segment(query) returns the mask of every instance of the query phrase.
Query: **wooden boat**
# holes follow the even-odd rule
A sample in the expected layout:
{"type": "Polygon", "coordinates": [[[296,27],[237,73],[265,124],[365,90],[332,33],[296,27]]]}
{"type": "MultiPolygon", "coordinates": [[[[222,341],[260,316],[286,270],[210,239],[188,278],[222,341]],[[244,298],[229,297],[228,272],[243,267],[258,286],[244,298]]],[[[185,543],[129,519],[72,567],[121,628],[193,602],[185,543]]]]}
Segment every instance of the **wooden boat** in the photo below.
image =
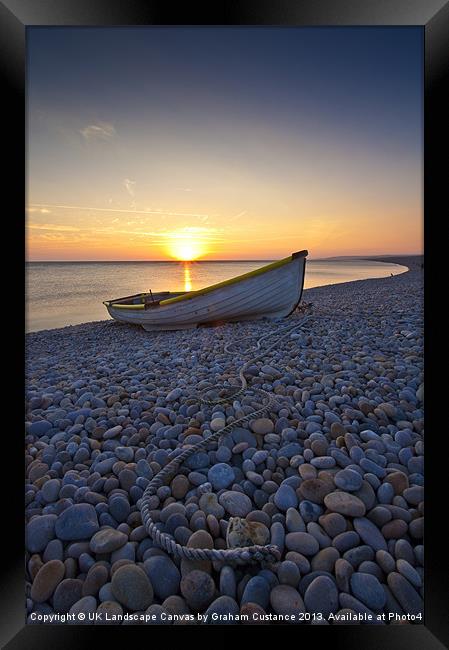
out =
{"type": "Polygon", "coordinates": [[[292,254],[288,257],[247,273],[196,291],[180,292],[141,293],[103,302],[112,317],[118,321],[140,325],[147,331],[191,329],[203,324],[219,324],[225,322],[281,318],[288,316],[295,310],[300,301],[303,289],[307,251],[303,250],[292,254]]]}

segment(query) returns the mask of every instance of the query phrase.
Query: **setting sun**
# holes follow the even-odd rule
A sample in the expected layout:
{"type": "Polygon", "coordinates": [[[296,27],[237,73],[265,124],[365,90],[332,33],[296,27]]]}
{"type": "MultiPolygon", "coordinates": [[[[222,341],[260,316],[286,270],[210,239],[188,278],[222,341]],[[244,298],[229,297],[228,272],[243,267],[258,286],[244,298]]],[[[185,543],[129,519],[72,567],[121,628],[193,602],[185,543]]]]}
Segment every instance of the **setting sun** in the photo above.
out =
{"type": "Polygon", "coordinates": [[[168,255],[176,260],[188,262],[196,260],[200,257],[204,256],[208,251],[206,245],[194,228],[187,227],[178,231],[174,231],[169,233],[165,233],[165,249],[168,255]]]}

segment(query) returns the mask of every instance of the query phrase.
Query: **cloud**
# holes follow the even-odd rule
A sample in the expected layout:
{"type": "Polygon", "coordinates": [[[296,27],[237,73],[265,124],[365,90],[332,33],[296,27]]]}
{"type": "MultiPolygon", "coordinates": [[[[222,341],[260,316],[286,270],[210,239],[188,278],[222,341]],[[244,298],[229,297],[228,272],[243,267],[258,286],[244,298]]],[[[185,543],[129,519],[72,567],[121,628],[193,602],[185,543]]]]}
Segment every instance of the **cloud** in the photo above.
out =
{"type": "Polygon", "coordinates": [[[227,220],[229,221],[233,221],[239,218],[245,216],[243,215],[247,214],[247,210],[243,210],[237,214],[232,216],[227,220]]]}
{"type": "Polygon", "coordinates": [[[114,137],[116,133],[114,126],[110,123],[104,122],[100,122],[87,126],[80,130],[81,135],[83,136],[86,141],[97,140],[107,141],[114,137]]]}
{"type": "Polygon", "coordinates": [[[46,208],[28,207],[25,209],[30,213],[35,213],[37,212],[41,214],[48,214],[52,212],[46,208]]]}
{"type": "Polygon", "coordinates": [[[128,193],[131,197],[135,197],[135,191],[136,181],[133,181],[125,177],[124,181],[124,185],[128,193]]]}
{"type": "Polygon", "coordinates": [[[32,224],[27,225],[28,228],[38,230],[56,231],[71,232],[78,232],[81,230],[75,227],[56,224],[32,224]]]}
{"type": "Polygon", "coordinates": [[[173,216],[198,217],[196,218],[204,217],[208,217],[209,215],[198,213],[192,213],[163,210],[160,209],[156,210],[135,210],[116,208],[104,208],[83,206],[67,205],[43,204],[33,204],[33,207],[41,207],[46,206],[59,209],[72,209],[76,210],[100,212],[115,213],[121,213],[125,214],[129,213],[138,214],[151,214],[173,216]]]}
{"type": "Polygon", "coordinates": [[[190,192],[192,192],[192,189],[188,188],[176,188],[177,191],[190,192]]]}

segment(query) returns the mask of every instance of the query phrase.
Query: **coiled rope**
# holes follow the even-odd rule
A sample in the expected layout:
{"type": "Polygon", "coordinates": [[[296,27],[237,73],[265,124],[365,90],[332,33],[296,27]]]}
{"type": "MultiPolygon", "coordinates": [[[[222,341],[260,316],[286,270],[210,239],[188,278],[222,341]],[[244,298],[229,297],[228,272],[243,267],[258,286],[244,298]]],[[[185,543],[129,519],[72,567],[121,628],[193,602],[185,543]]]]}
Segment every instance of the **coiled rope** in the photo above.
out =
{"type": "MultiPolygon", "coordinates": [[[[260,395],[265,402],[262,407],[236,420],[212,434],[203,440],[185,449],[159,471],[148,484],[140,500],[139,506],[143,523],[149,535],[157,545],[177,558],[191,560],[210,560],[233,564],[245,564],[254,562],[275,563],[280,560],[280,551],[277,546],[269,544],[264,546],[258,545],[224,549],[206,549],[190,548],[177,543],[171,535],[160,531],[157,525],[152,519],[150,511],[150,499],[164,483],[168,483],[176,474],[183,463],[193,455],[206,448],[211,443],[230,433],[233,429],[268,412],[276,405],[278,397],[259,387],[252,387],[251,391],[260,395]]],[[[261,350],[261,342],[277,333],[278,335],[275,342],[256,356],[245,362],[240,368],[239,375],[241,387],[231,395],[215,400],[208,400],[200,396],[200,401],[207,405],[215,405],[227,402],[248,391],[248,385],[245,375],[247,368],[262,359],[284,339],[291,335],[294,331],[304,326],[314,316],[306,315],[301,322],[282,330],[280,334],[276,330],[264,335],[257,340],[256,349],[261,350]]],[[[230,353],[229,347],[236,342],[232,341],[223,348],[225,352],[230,353]]]]}

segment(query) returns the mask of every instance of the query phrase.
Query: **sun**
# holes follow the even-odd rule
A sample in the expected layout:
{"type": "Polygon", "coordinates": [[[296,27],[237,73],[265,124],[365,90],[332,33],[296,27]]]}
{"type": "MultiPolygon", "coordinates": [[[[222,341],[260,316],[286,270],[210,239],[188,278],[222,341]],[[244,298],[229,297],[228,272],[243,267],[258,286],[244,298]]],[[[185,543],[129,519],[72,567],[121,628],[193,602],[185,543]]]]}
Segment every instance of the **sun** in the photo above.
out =
{"type": "Polygon", "coordinates": [[[165,234],[166,240],[165,249],[169,256],[180,261],[193,261],[203,256],[207,253],[207,248],[206,243],[199,233],[194,228],[183,228],[185,229],[170,232],[165,234]]]}
{"type": "Polygon", "coordinates": [[[181,261],[192,261],[197,259],[201,256],[202,252],[200,244],[196,242],[185,240],[186,241],[180,240],[181,241],[172,242],[170,245],[170,254],[177,259],[181,261]]]}

